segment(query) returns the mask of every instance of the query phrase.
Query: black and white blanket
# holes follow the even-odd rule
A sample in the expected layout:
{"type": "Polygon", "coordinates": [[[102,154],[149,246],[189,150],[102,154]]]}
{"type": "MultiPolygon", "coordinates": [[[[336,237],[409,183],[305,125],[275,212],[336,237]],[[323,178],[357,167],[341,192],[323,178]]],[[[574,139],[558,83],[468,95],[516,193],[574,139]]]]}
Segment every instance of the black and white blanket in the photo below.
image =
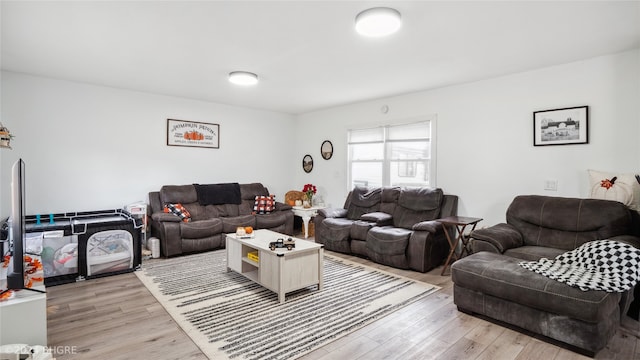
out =
{"type": "Polygon", "coordinates": [[[538,261],[528,262],[521,262],[519,265],[527,269],[585,291],[592,290],[600,290],[608,292],[623,292],[629,290],[638,282],[640,274],[640,250],[630,245],[612,240],[598,240],[586,243],[575,249],[562,254],[552,260],[543,258],[538,261]]]}

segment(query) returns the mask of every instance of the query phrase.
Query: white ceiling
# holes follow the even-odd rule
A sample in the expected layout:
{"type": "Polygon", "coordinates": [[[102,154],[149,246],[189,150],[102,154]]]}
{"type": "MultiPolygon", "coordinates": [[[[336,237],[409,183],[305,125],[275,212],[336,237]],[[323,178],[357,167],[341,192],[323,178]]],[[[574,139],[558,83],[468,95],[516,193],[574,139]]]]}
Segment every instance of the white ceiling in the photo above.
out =
{"type": "Polygon", "coordinates": [[[117,1],[65,2],[6,1],[1,2],[1,67],[5,70],[108,86],[295,114],[361,101],[478,80],[627,50],[640,47],[640,1],[467,1],[252,1],[117,1]],[[354,18],[358,12],[373,6],[391,6],[402,12],[403,26],[399,32],[387,38],[364,38],[354,32],[354,18]],[[235,69],[258,73],[261,81],[256,87],[242,88],[227,82],[227,74],[235,69]]]}

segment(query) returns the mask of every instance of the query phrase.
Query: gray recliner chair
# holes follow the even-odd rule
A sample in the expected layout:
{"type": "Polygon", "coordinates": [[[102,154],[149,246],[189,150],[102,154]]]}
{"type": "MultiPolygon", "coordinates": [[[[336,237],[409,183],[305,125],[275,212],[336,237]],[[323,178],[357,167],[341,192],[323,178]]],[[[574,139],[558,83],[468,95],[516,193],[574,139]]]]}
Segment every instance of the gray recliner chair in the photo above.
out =
{"type": "Polygon", "coordinates": [[[522,261],[535,261],[544,257],[550,259],[590,241],[605,239],[617,240],[640,248],[640,238],[633,236],[633,224],[631,210],[621,203],[613,201],[528,195],[515,197],[506,213],[506,222],[472,232],[470,243],[473,254],[452,264],[452,279],[454,283],[454,302],[461,311],[483,315],[563,342],[591,356],[603,348],[614,334],[633,297],[632,290],[621,293],[598,291],[583,291],[526,269],[517,264],[522,261]]]}

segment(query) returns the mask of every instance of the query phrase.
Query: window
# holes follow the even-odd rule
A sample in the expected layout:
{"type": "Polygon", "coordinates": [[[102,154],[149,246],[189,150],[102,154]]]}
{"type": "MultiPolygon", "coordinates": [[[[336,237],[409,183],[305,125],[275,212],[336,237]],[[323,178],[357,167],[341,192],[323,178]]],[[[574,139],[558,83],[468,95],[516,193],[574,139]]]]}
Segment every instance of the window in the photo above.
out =
{"type": "Polygon", "coordinates": [[[372,128],[354,129],[348,130],[349,188],[357,186],[377,187],[384,186],[426,186],[435,187],[435,142],[432,137],[434,121],[430,120],[415,123],[398,125],[388,125],[372,128]]]}

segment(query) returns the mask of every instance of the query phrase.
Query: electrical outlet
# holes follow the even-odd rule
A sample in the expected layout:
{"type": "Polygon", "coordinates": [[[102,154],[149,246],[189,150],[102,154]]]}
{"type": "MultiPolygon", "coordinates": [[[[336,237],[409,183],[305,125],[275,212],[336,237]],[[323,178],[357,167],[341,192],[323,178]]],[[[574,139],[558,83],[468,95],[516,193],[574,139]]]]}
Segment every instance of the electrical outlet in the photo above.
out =
{"type": "Polygon", "coordinates": [[[553,179],[546,179],[544,185],[544,190],[555,191],[557,191],[557,187],[558,183],[557,180],[553,179]]]}

